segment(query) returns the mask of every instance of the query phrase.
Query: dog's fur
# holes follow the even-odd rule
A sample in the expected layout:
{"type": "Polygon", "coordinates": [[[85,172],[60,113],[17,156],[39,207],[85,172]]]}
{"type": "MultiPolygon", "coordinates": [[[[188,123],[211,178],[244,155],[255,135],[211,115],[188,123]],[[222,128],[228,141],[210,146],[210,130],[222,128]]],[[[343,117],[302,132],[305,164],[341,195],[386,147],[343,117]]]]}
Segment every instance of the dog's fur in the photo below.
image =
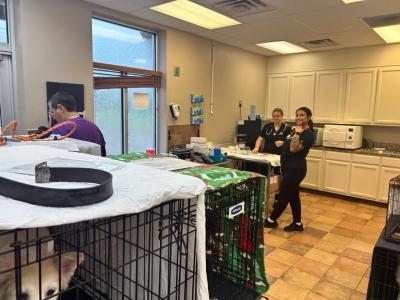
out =
{"type": "MultiPolygon", "coordinates": [[[[70,280],[74,273],[77,266],[77,252],[72,252],[66,253],[61,255],[61,263],[59,263],[59,255],[54,255],[54,250],[49,242],[44,242],[41,246],[41,254],[42,258],[41,265],[41,285],[42,289],[41,294],[42,299],[59,293],[59,272],[58,267],[61,266],[61,290],[67,288],[70,280]]],[[[16,300],[14,262],[14,253],[2,254],[6,251],[10,249],[10,245],[13,241],[13,234],[8,234],[0,237],[0,255],[0,272],[11,268],[12,270],[0,275],[0,300],[16,300]]],[[[25,298],[32,300],[41,300],[39,294],[39,263],[35,261],[36,255],[36,246],[33,245],[29,247],[29,256],[28,258],[25,251],[21,250],[21,261],[23,265],[28,261],[33,263],[27,266],[21,267],[21,283],[22,287],[21,291],[25,298]]],[[[18,234],[18,239],[21,243],[26,241],[26,232],[24,231],[18,234]]],[[[39,237],[49,236],[49,232],[45,229],[39,229],[39,237]]],[[[36,230],[28,230],[28,239],[36,238],[36,230]]],[[[84,257],[82,253],[79,253],[79,264],[83,261],[84,257]]]]}

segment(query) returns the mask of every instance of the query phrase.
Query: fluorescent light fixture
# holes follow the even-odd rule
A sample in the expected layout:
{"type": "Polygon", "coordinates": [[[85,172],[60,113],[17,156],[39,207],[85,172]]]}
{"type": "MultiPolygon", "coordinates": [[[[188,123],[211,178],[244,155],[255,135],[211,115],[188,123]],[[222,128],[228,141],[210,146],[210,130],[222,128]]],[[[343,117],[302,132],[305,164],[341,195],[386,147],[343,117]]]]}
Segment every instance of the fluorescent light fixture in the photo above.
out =
{"type": "Polygon", "coordinates": [[[276,52],[283,54],[288,54],[305,52],[309,51],[306,49],[286,41],[277,41],[275,42],[261,43],[257,45],[276,52]]]}
{"type": "Polygon", "coordinates": [[[374,27],[373,30],[387,43],[399,43],[400,41],[400,24],[395,24],[397,25],[391,25],[378,27],[374,27]]]}
{"type": "Polygon", "coordinates": [[[151,7],[151,9],[165,14],[182,20],[208,29],[213,29],[235,25],[242,24],[237,21],[200,5],[187,0],[177,0],[171,2],[151,7]]]}
{"type": "Polygon", "coordinates": [[[364,0],[342,0],[343,2],[347,4],[357,2],[366,1],[364,0]]]}

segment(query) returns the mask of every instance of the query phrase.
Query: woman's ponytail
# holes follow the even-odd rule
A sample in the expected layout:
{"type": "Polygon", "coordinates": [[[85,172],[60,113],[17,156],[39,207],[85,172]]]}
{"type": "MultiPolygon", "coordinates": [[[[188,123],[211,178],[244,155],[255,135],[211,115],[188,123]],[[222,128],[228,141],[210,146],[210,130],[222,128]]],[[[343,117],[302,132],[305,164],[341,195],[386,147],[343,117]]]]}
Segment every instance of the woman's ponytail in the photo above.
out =
{"type": "Polygon", "coordinates": [[[314,124],[311,118],[308,122],[308,125],[312,132],[313,130],[314,132],[314,124]]]}

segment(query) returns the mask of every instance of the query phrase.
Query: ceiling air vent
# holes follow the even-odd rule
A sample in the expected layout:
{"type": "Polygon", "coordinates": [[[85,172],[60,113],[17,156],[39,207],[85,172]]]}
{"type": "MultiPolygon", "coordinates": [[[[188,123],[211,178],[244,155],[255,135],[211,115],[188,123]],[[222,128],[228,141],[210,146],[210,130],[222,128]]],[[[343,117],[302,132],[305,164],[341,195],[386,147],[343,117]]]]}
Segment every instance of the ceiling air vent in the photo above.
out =
{"type": "Polygon", "coordinates": [[[201,5],[205,6],[210,9],[217,11],[227,16],[232,17],[240,17],[259,13],[267,11],[275,10],[275,7],[270,5],[264,0],[221,0],[217,1],[207,0],[193,0],[201,5]]]}
{"type": "Polygon", "coordinates": [[[388,15],[385,15],[370,17],[362,19],[369,25],[369,26],[373,28],[376,27],[380,27],[393,25],[400,24],[400,14],[392,14],[388,15]]]}
{"type": "Polygon", "coordinates": [[[335,47],[339,45],[331,39],[318,39],[320,40],[315,40],[307,41],[300,43],[300,46],[304,47],[308,49],[316,49],[330,47],[335,47]]]}

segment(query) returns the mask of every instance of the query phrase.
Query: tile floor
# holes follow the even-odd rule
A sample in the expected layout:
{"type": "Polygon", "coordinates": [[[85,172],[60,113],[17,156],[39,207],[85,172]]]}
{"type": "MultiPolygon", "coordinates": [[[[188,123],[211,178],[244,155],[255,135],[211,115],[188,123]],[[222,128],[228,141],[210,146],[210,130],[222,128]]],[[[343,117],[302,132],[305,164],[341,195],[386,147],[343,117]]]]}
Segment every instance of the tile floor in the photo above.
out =
{"type": "Polygon", "coordinates": [[[285,233],[282,228],[291,222],[291,212],[289,206],[280,219],[278,229],[265,229],[264,233],[265,253],[265,265],[270,288],[266,295],[270,300],[285,299],[293,300],[298,299],[366,299],[372,251],[375,243],[384,225],[386,213],[386,208],[370,204],[354,202],[344,198],[303,192],[301,196],[303,221],[306,229],[301,233],[285,233]]]}

